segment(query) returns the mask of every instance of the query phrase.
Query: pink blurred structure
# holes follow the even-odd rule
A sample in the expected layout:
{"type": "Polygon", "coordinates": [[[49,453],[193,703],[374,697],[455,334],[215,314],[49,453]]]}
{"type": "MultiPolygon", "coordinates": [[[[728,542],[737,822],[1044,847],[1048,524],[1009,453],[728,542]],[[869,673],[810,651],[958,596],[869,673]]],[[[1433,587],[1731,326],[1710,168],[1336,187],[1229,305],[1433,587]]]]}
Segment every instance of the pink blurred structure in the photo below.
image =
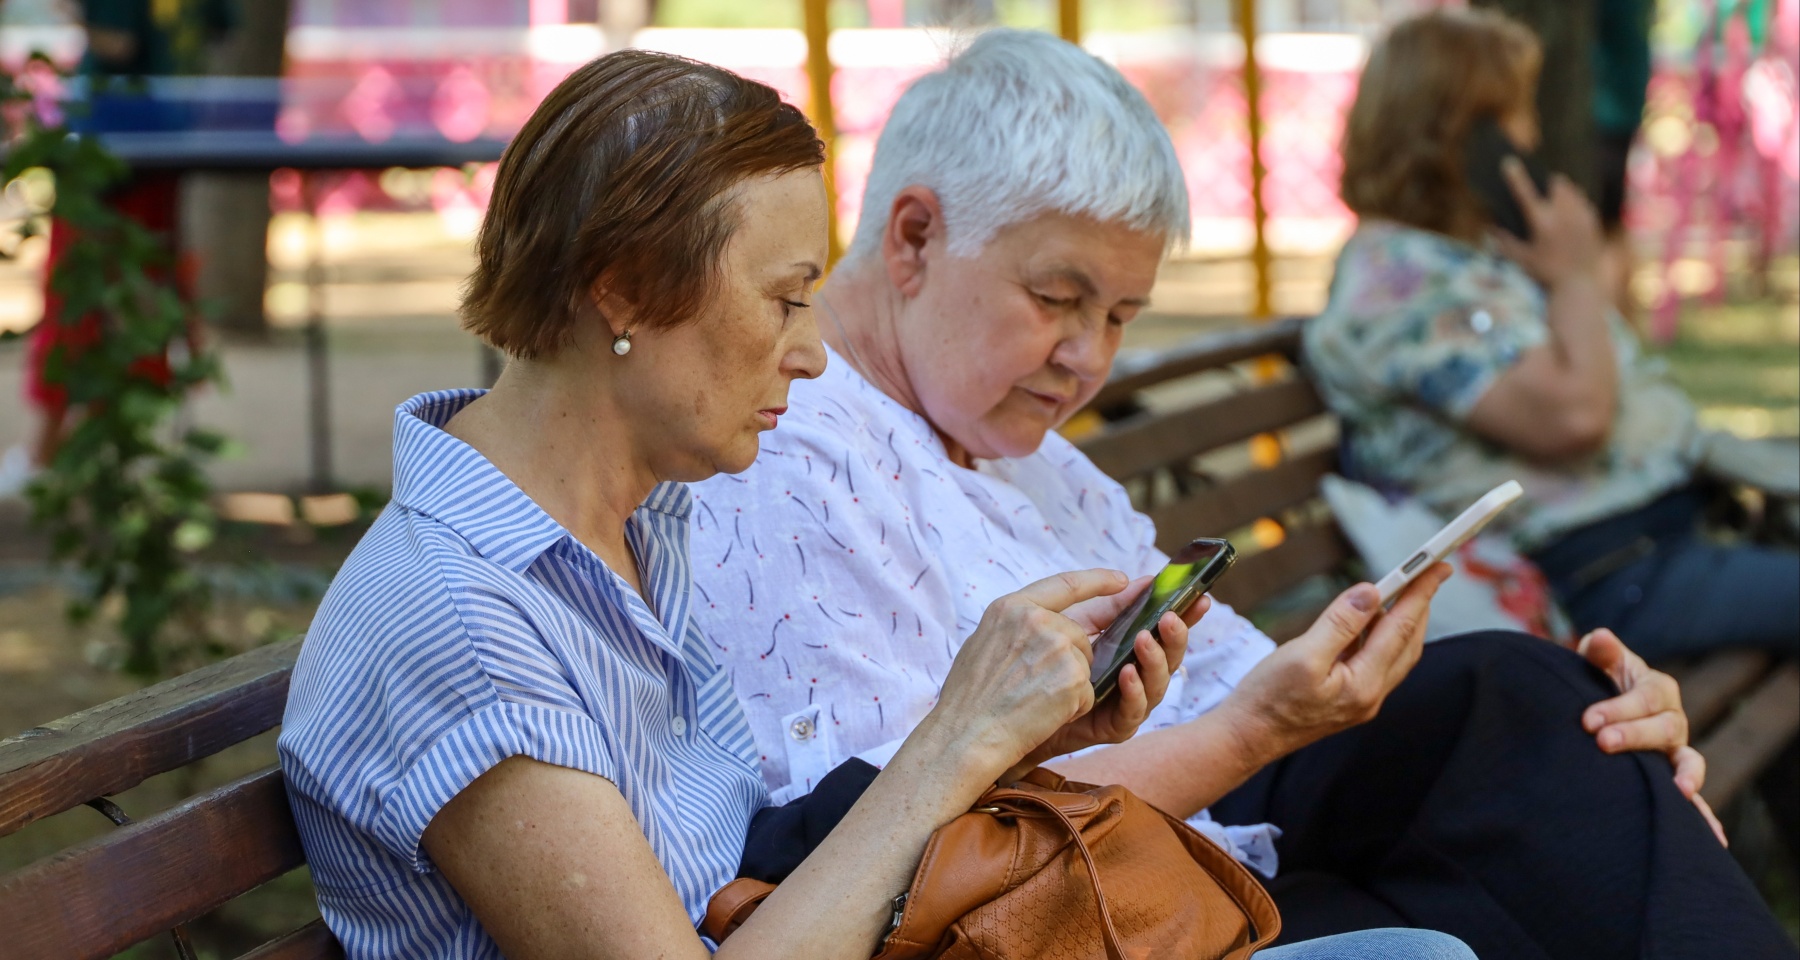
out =
{"type": "MultiPolygon", "coordinates": [[[[1760,261],[1795,244],[1796,155],[1794,10],[1797,0],[1781,0],[1779,23],[1765,49],[1751,53],[1731,26],[1691,56],[1660,59],[1652,91],[1652,125],[1668,117],[1686,133],[1649,137],[1632,162],[1633,228],[1660,241],[1668,264],[1700,254],[1722,269],[1727,238],[1751,238],[1760,261]]],[[[512,133],[547,89],[579,63],[610,47],[594,25],[547,23],[523,27],[469,27],[298,26],[290,37],[290,92],[281,117],[284,131],[352,130],[375,139],[407,124],[429,124],[451,139],[512,133]]],[[[1239,71],[1243,50],[1235,35],[1172,29],[1147,33],[1090,35],[1087,45],[1137,82],[1168,125],[1189,178],[1197,255],[1238,256],[1250,245],[1247,151],[1239,71]]],[[[1265,150],[1271,243],[1282,253],[1328,253],[1353,225],[1336,195],[1338,135],[1367,45],[1361,36],[1345,33],[1272,33],[1259,39],[1258,56],[1265,72],[1265,150]]],[[[908,81],[935,65],[959,42],[953,33],[912,29],[852,29],[833,33],[834,104],[841,137],[837,172],[841,214],[847,228],[855,221],[870,157],[883,120],[908,81]]],[[[771,84],[805,107],[805,38],[792,30],[648,29],[635,34],[633,44],[713,61],[771,84]]],[[[368,176],[347,175],[331,209],[394,204],[368,176]]],[[[478,178],[434,202],[483,201],[478,178]]],[[[1672,316],[1676,285],[1668,284],[1659,316],[1672,316]]]]}
{"type": "MultiPolygon", "coordinates": [[[[1717,0],[1692,0],[1705,27],[1686,49],[1659,53],[1645,136],[1631,163],[1633,232],[1659,248],[1663,280],[1657,293],[1657,331],[1670,333],[1680,295],[1721,296],[1728,252],[1748,240],[1753,268],[1794,247],[1800,232],[1800,121],[1796,121],[1796,75],[1800,73],[1800,0],[1776,0],[1776,13],[1761,47],[1752,43],[1741,16],[1714,24],[1717,0]]],[[[431,7],[364,0],[299,0],[277,130],[294,141],[320,134],[351,134],[376,142],[408,130],[431,130],[453,141],[510,136],[552,85],[583,61],[624,44],[591,22],[593,0],[446,0],[431,7]]],[[[1171,132],[1189,181],[1194,224],[1193,255],[1242,257],[1251,242],[1245,107],[1239,76],[1244,51],[1235,33],[1178,27],[1141,33],[1089,33],[1085,45],[1121,68],[1147,95],[1171,132]]],[[[1257,52],[1263,72],[1269,242],[1279,254],[1329,254],[1353,224],[1337,197],[1337,141],[1368,42],[1356,32],[1271,32],[1258,39],[1257,52]]],[[[856,219],[870,157],[888,110],[908,82],[940,61],[961,39],[952,32],[898,28],[905,7],[899,0],[870,2],[871,27],[832,33],[840,214],[847,229],[856,219]]],[[[799,30],[645,29],[628,42],[714,62],[769,83],[806,107],[806,41],[799,30]]],[[[379,173],[347,172],[328,179],[321,202],[325,212],[430,206],[464,221],[484,204],[491,171],[433,176],[430,191],[388,192],[379,173]]],[[[30,41],[73,60],[81,45],[65,31],[30,41]]],[[[0,33],[0,59],[22,55],[17,30],[0,33]]],[[[277,176],[276,205],[298,209],[299,197],[277,176]]]]}

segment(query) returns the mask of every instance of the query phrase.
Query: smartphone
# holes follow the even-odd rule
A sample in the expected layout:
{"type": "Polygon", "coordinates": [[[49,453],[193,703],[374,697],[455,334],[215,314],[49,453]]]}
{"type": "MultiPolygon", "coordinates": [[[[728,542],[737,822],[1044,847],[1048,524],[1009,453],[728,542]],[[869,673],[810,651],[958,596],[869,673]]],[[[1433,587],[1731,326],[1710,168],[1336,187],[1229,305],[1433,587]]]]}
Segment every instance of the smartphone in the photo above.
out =
{"type": "Polygon", "coordinates": [[[1523,493],[1521,485],[1515,480],[1497,486],[1465,510],[1377,583],[1381,604],[1384,608],[1390,604],[1402,589],[1424,571],[1445,558],[1474,536],[1506,507],[1518,499],[1523,493]]]}
{"type": "Polygon", "coordinates": [[[1235,549],[1226,539],[1202,539],[1192,540],[1172,556],[1169,563],[1131,605],[1112,622],[1093,644],[1094,659],[1091,677],[1097,702],[1114,692],[1121,669],[1135,660],[1135,637],[1146,629],[1160,639],[1157,625],[1165,612],[1183,611],[1214,584],[1236,561],[1235,549]]]}
{"type": "Polygon", "coordinates": [[[1547,170],[1536,158],[1521,151],[1501,128],[1495,118],[1489,116],[1475,119],[1464,146],[1465,175],[1470,189],[1482,206],[1493,224],[1523,240],[1532,239],[1529,223],[1502,171],[1501,162],[1508,156],[1520,158],[1539,195],[1547,194],[1549,181],[1547,170]]]}

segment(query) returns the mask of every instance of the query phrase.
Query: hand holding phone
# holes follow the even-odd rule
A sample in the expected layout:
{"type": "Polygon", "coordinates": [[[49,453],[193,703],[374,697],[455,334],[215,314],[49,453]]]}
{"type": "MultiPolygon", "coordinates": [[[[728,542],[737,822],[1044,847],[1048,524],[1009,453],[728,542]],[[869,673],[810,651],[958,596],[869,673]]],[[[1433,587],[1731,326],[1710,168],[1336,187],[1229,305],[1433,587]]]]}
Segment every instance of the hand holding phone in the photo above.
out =
{"type": "Polygon", "coordinates": [[[1165,613],[1184,611],[1215,583],[1235,562],[1236,554],[1231,544],[1224,539],[1195,539],[1175,553],[1168,564],[1130,606],[1116,618],[1093,643],[1093,667],[1091,676],[1097,702],[1116,690],[1119,675],[1125,666],[1135,661],[1135,640],[1140,632],[1147,630],[1160,640],[1158,625],[1165,613]]]}
{"type": "Polygon", "coordinates": [[[1487,493],[1434,535],[1377,583],[1382,608],[1390,605],[1402,589],[1419,575],[1447,557],[1476,534],[1502,510],[1520,497],[1524,491],[1518,481],[1507,481],[1487,493]]]}
{"type": "Polygon", "coordinates": [[[1515,158],[1522,163],[1539,197],[1547,196],[1550,189],[1548,172],[1536,159],[1520,151],[1492,116],[1474,120],[1464,146],[1465,175],[1469,188],[1494,225],[1527,242],[1533,238],[1530,222],[1503,170],[1507,158],[1515,158]]]}

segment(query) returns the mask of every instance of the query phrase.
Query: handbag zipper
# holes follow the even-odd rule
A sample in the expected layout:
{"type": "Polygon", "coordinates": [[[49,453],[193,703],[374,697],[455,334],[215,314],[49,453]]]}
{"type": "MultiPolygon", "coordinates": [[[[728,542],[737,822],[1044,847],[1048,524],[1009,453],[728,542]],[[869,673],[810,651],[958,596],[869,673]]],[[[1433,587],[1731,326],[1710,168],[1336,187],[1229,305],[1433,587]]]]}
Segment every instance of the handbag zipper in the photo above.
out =
{"type": "Polygon", "coordinates": [[[904,915],[904,911],[908,898],[908,892],[903,892],[891,900],[892,914],[889,924],[881,939],[884,945],[900,927],[904,915]]]}

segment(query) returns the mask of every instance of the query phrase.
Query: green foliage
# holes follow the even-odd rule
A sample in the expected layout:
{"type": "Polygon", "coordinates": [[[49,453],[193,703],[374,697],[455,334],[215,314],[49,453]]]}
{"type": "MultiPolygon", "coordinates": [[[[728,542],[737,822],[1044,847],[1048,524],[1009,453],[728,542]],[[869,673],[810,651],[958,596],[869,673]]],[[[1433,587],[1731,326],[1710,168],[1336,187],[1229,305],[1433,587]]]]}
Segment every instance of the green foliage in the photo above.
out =
{"type": "MultiPolygon", "coordinates": [[[[163,239],[107,205],[106,193],[126,180],[129,170],[92,137],[73,136],[41,96],[49,64],[35,59],[21,75],[0,79],[0,98],[13,129],[0,179],[42,195],[46,171],[55,187],[47,210],[73,238],[50,280],[63,308],[41,322],[97,325],[93,342],[78,350],[56,349],[46,365],[45,379],[68,390],[73,425],[54,460],[29,488],[33,524],[48,534],[56,561],[71,563],[84,574],[85,585],[68,610],[73,622],[87,621],[103,608],[118,607],[118,627],[126,643],[123,668],[139,676],[156,676],[177,654],[215,652],[205,625],[211,590],[194,568],[193,554],[213,541],[218,525],[203,464],[226,444],[217,433],[175,425],[182,396],[199,385],[222,379],[218,362],[188,337],[194,310],[173,284],[174,255],[163,239]],[[170,376],[164,381],[142,376],[144,358],[169,357],[170,376]]],[[[27,236],[37,228],[29,218],[19,230],[27,236]]]]}

